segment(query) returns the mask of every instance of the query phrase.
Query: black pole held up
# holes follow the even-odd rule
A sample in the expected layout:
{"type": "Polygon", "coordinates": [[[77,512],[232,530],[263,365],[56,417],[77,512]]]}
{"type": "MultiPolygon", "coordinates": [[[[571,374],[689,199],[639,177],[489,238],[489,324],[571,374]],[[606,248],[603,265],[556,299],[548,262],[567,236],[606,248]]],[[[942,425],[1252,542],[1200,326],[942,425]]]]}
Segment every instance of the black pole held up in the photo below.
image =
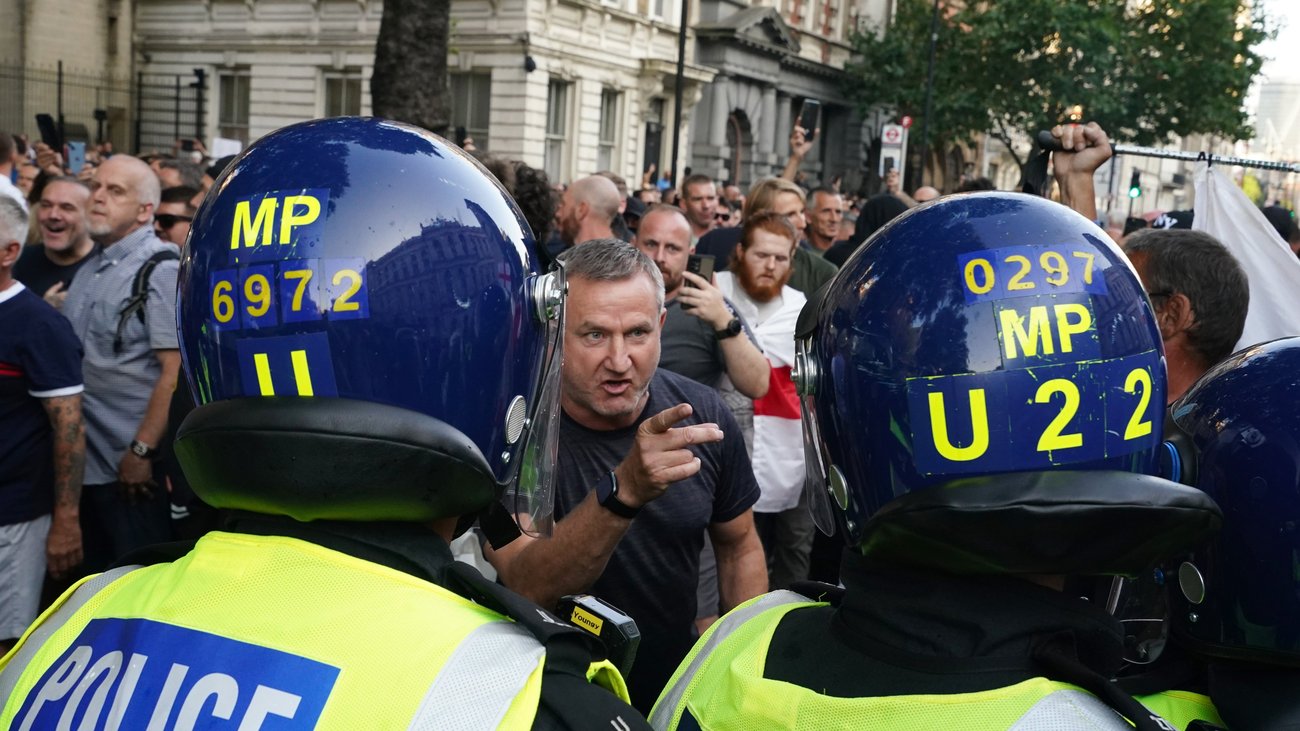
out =
{"type": "Polygon", "coordinates": [[[939,21],[939,12],[940,0],[934,0],[932,19],[930,32],[928,68],[925,95],[925,108],[922,120],[919,173],[917,187],[921,187],[925,184],[929,139],[929,127],[933,103],[933,94],[939,21]]]}
{"type": "MultiPolygon", "coordinates": [[[[58,60],[57,65],[56,98],[57,128],[59,144],[62,145],[66,142],[65,121],[63,106],[64,77],[62,60],[58,60]]],[[[62,154],[62,150],[57,151],[62,154]]]]}
{"type": "Polygon", "coordinates": [[[181,123],[181,77],[178,73],[174,78],[175,84],[174,92],[173,131],[173,140],[179,141],[181,133],[180,127],[181,123]]]}
{"type": "Polygon", "coordinates": [[[206,83],[206,70],[201,68],[194,68],[195,81],[191,82],[190,86],[195,89],[195,139],[204,140],[204,107],[206,83]]]}
{"type": "Polygon", "coordinates": [[[684,77],[684,60],[686,47],[687,29],[689,14],[689,0],[681,0],[681,13],[678,43],[678,56],[676,70],[672,154],[670,166],[670,181],[673,187],[678,187],[677,171],[681,129],[684,77]]]}
{"type": "Polygon", "coordinates": [[[144,97],[145,89],[143,72],[138,71],[136,78],[136,92],[135,97],[136,103],[134,125],[134,149],[137,153],[141,151],[142,139],[142,128],[144,97]]]}
{"type": "MultiPolygon", "coordinates": [[[[1300,173],[1300,163],[1264,160],[1215,155],[1204,152],[1188,152],[1122,144],[1110,144],[1113,154],[1181,160],[1190,162],[1206,161],[1208,165],[1219,164],[1296,173],[1300,173]]],[[[1036,141],[1040,148],[1047,151],[1058,151],[1062,149],[1060,142],[1050,131],[1042,130],[1037,133],[1036,141]]]]}

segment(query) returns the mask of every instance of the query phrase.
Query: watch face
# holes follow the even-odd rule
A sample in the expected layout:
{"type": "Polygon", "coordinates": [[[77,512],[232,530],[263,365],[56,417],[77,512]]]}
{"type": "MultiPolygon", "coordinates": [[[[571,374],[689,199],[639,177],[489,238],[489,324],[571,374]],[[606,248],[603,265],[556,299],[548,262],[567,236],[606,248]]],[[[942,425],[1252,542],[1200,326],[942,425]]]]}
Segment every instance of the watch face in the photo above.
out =
{"type": "Polygon", "coordinates": [[[615,484],[611,474],[607,474],[597,483],[596,490],[596,495],[598,503],[605,504],[614,492],[615,484]]]}

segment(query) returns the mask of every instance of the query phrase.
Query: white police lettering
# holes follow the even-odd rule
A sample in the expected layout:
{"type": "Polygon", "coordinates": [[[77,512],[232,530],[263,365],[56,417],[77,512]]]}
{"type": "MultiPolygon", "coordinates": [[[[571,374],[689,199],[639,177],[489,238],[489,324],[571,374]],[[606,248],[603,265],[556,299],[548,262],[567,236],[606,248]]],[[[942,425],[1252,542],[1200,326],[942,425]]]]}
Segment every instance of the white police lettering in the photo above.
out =
{"type": "Polygon", "coordinates": [[[315,728],[339,676],[340,669],[311,658],[211,633],[147,619],[100,618],[91,620],[65,650],[37,679],[20,707],[11,730],[93,728],[108,731],[186,731],[209,728],[255,731],[265,727],[285,731],[306,731],[315,728]]]}
{"type": "MultiPolygon", "coordinates": [[[[74,648],[62,665],[38,688],[34,701],[20,721],[18,731],[31,731],[46,704],[64,700],[57,728],[70,729],[78,718],[77,728],[103,728],[107,731],[117,731],[128,712],[135,716],[150,705],[148,731],[188,731],[207,725],[201,722],[204,714],[227,721],[231,720],[242,694],[250,690],[242,689],[235,678],[226,673],[207,673],[192,684],[182,699],[177,697],[191,668],[175,662],[170,667],[161,692],[154,698],[135,697],[138,682],[149,657],[132,653],[123,674],[124,652],[114,650],[91,662],[94,649],[86,644],[74,648]],[[179,700],[181,709],[174,722],[168,723],[179,700]],[[108,698],[120,674],[122,678],[108,706],[108,698]]],[[[292,720],[298,711],[301,696],[258,684],[251,691],[251,697],[239,720],[238,731],[259,731],[271,715],[292,720]]]]}

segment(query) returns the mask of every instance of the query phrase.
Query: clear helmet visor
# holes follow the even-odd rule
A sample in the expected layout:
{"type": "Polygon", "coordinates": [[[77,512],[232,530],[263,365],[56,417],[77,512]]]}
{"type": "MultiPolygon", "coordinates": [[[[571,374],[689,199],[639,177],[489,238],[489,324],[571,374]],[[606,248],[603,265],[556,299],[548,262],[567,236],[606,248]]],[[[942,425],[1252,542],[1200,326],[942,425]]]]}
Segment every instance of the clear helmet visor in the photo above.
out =
{"type": "Polygon", "coordinates": [[[835,535],[836,524],[830,498],[828,460],[818,426],[814,396],[817,377],[816,368],[809,352],[810,339],[798,339],[796,343],[796,361],[793,376],[800,397],[802,433],[804,450],[805,470],[804,490],[808,497],[809,510],[818,529],[827,536],[835,535]]]}
{"type": "Polygon", "coordinates": [[[536,537],[550,536],[554,524],[555,484],[560,424],[560,397],[565,299],[568,290],[562,263],[558,263],[552,272],[530,278],[528,287],[534,304],[534,316],[546,326],[546,352],[534,403],[528,418],[517,476],[504,493],[503,503],[523,533],[536,537]]]}

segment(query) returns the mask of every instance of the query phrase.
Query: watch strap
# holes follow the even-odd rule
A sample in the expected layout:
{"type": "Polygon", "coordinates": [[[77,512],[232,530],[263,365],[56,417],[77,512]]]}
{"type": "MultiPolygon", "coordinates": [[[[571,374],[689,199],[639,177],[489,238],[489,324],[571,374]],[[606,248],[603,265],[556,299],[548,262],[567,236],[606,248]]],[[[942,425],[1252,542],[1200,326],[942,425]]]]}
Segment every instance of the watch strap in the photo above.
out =
{"type": "Polygon", "coordinates": [[[138,440],[134,439],[130,442],[129,448],[132,453],[139,457],[147,459],[155,457],[160,452],[157,448],[149,446],[138,440]]]}
{"type": "Polygon", "coordinates": [[[617,480],[615,473],[612,471],[603,478],[608,481],[608,486],[603,489],[598,489],[597,495],[599,504],[604,508],[621,517],[631,520],[639,514],[641,508],[629,506],[618,498],[617,480]]]}
{"type": "Polygon", "coordinates": [[[734,317],[723,330],[715,330],[715,337],[719,340],[724,340],[739,335],[743,330],[743,325],[738,317],[734,317]]]}

